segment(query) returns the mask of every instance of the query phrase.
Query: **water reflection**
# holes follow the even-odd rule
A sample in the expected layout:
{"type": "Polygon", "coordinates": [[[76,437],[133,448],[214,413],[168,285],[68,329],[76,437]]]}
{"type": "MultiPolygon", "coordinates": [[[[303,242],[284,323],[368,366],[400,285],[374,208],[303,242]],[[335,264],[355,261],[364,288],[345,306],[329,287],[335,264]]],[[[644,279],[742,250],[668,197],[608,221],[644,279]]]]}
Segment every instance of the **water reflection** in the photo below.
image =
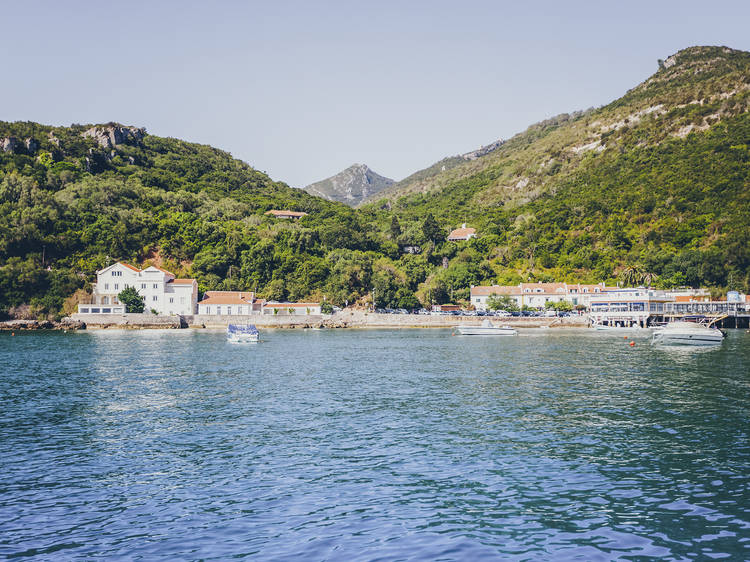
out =
{"type": "Polygon", "coordinates": [[[13,342],[0,337],[0,358],[10,367],[0,374],[0,463],[0,556],[123,557],[329,559],[633,558],[693,558],[728,555],[741,560],[748,554],[750,470],[748,336],[733,332],[718,351],[682,354],[590,331],[522,333],[516,338],[458,338],[445,331],[380,331],[266,332],[261,346],[227,345],[221,333],[171,331],[101,332],[58,337],[38,334],[13,342]]]}

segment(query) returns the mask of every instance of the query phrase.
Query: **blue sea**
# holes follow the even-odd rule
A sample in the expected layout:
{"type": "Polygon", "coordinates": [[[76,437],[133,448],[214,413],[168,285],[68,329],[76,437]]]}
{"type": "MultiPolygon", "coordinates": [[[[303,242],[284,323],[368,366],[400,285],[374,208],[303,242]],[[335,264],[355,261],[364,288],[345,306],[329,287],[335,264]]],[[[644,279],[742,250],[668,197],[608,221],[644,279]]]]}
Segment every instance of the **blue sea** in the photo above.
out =
{"type": "Polygon", "coordinates": [[[530,330],[512,338],[453,337],[450,330],[264,330],[260,344],[228,345],[223,333],[196,330],[134,331],[0,333],[0,557],[45,560],[224,560],[243,557],[255,560],[641,560],[750,559],[750,334],[734,330],[719,348],[694,350],[658,348],[638,336],[633,347],[621,335],[581,330],[530,330]]]}

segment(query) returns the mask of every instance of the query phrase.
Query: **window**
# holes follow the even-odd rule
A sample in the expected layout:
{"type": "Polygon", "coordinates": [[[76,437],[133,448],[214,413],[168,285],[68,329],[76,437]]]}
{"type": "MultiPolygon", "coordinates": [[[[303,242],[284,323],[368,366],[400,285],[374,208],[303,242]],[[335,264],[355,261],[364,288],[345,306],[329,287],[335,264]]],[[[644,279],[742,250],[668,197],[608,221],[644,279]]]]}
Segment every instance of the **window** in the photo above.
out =
{"type": "Polygon", "coordinates": [[[180,299],[180,303],[183,304],[185,303],[185,297],[181,297],[180,299]]]}
{"type": "Polygon", "coordinates": [[[169,298],[169,303],[172,304],[170,303],[174,303],[174,298],[172,297],[169,298]]]}
{"type": "Polygon", "coordinates": [[[221,315],[222,314],[222,310],[221,306],[217,306],[217,310],[216,314],[219,315],[221,315]]]}
{"type": "Polygon", "coordinates": [[[154,289],[158,289],[158,283],[154,283],[153,286],[154,289]]]}
{"type": "Polygon", "coordinates": [[[141,289],[146,289],[146,283],[142,283],[141,285],[141,289]]]}
{"type": "Polygon", "coordinates": [[[102,313],[111,313],[111,308],[102,308],[102,313]]]}
{"type": "Polygon", "coordinates": [[[155,295],[152,297],[152,301],[156,301],[158,300],[158,296],[155,295]]]}
{"type": "Polygon", "coordinates": [[[107,290],[109,290],[109,284],[107,283],[104,284],[104,289],[107,290]]]}
{"type": "Polygon", "coordinates": [[[230,315],[232,314],[232,310],[231,306],[228,306],[227,309],[227,314],[230,315]]]}
{"type": "Polygon", "coordinates": [[[112,276],[115,277],[121,277],[122,275],[122,271],[112,271],[112,276]]]}
{"type": "Polygon", "coordinates": [[[117,290],[119,289],[119,284],[115,283],[117,284],[114,284],[114,289],[117,290]]]}

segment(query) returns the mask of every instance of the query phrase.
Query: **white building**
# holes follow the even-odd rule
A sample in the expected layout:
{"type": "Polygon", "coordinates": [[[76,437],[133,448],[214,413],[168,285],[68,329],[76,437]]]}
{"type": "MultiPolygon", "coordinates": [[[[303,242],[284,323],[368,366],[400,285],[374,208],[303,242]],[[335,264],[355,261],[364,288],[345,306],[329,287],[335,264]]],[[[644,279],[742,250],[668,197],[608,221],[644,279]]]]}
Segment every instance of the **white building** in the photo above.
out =
{"type": "Polygon", "coordinates": [[[482,311],[487,310],[487,300],[491,295],[504,296],[510,297],[519,308],[527,307],[532,308],[544,308],[547,302],[554,302],[565,301],[569,302],[574,306],[589,306],[591,297],[615,289],[614,287],[607,287],[604,283],[596,284],[538,283],[520,283],[516,286],[473,286],[470,290],[470,300],[475,309],[482,311]]]}
{"type": "Polygon", "coordinates": [[[476,229],[472,228],[467,228],[466,222],[459,228],[451,231],[447,239],[449,241],[463,241],[471,239],[476,237],[476,229]]]}
{"type": "Polygon", "coordinates": [[[589,317],[593,323],[614,326],[627,326],[638,325],[645,328],[648,324],[649,316],[663,316],[674,303],[674,297],[663,291],[644,288],[629,288],[627,289],[615,289],[599,295],[592,296],[590,300],[589,317]]]}
{"type": "Polygon", "coordinates": [[[172,315],[195,315],[198,292],[198,288],[196,279],[177,279],[174,274],[152,265],[143,270],[122,262],[118,262],[97,272],[97,282],[93,286],[91,304],[79,304],[78,313],[87,314],[125,313],[125,306],[118,301],[117,295],[126,288],[133,287],[144,298],[144,312],[153,311],[159,314],[172,315]]]}
{"type": "Polygon", "coordinates": [[[277,315],[321,315],[321,303],[290,303],[286,302],[282,303],[276,302],[266,302],[263,306],[263,314],[266,315],[272,314],[277,315]]]}
{"type": "Polygon", "coordinates": [[[198,303],[198,314],[207,315],[238,315],[261,314],[264,301],[256,298],[254,292],[242,291],[207,291],[204,295],[203,299],[198,303]]]}

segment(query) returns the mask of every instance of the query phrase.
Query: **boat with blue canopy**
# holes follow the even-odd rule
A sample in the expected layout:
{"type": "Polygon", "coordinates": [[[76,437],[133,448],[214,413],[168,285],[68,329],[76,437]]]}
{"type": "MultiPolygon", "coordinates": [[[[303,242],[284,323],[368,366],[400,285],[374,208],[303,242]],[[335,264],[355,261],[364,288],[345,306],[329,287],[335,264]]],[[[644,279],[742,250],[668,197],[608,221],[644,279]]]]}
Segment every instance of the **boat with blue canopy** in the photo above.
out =
{"type": "Polygon", "coordinates": [[[231,343],[250,343],[259,341],[259,332],[255,325],[250,324],[244,325],[229,324],[227,328],[227,340],[231,343]]]}

